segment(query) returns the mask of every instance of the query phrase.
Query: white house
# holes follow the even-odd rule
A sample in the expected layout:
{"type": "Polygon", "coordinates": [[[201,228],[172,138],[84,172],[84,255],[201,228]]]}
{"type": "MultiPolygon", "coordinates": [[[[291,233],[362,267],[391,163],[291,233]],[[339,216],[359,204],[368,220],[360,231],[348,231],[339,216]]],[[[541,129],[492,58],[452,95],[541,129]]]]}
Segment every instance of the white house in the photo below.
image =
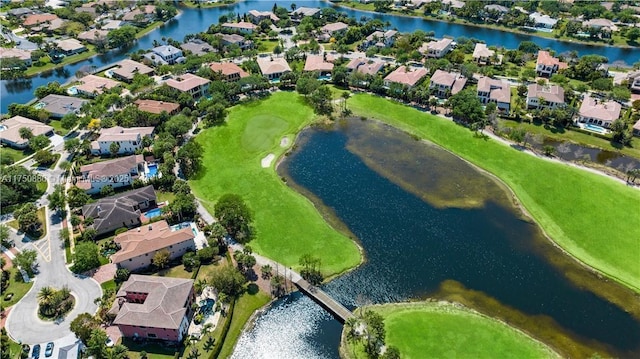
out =
{"type": "Polygon", "coordinates": [[[91,153],[94,155],[106,155],[111,154],[111,147],[115,142],[119,149],[116,155],[130,154],[134,153],[143,147],[143,138],[151,136],[154,130],[154,127],[141,127],[125,128],[118,126],[110,128],[104,128],[100,130],[100,135],[96,141],[92,141],[91,146],[91,153]]]}
{"type": "Polygon", "coordinates": [[[547,108],[552,109],[560,108],[565,106],[564,97],[564,90],[562,87],[555,85],[549,85],[529,84],[526,100],[527,107],[539,109],[547,108]]]}
{"type": "Polygon", "coordinates": [[[437,41],[432,41],[428,43],[424,43],[419,49],[418,51],[424,55],[428,57],[436,58],[440,58],[446,55],[450,50],[451,52],[453,40],[448,38],[444,38],[437,41]]]}
{"type": "Polygon", "coordinates": [[[509,83],[503,80],[492,79],[485,76],[479,77],[477,88],[477,94],[480,100],[484,105],[491,102],[496,103],[497,109],[504,114],[509,114],[510,108],[511,95],[509,83]]]}

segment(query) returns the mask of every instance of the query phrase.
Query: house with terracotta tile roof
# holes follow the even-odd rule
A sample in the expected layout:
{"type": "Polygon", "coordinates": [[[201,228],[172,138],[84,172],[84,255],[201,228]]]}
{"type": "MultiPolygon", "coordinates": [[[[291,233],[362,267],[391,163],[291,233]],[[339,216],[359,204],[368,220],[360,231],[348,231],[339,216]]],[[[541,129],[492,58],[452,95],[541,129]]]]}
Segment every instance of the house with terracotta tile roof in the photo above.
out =
{"type": "Polygon", "coordinates": [[[428,75],[428,71],[423,67],[415,68],[417,67],[409,67],[404,65],[399,67],[393,71],[384,78],[384,84],[387,88],[393,83],[399,84],[411,88],[418,84],[420,81],[428,75]]]}
{"type": "Polygon", "coordinates": [[[150,76],[154,74],[154,69],[150,67],[139,62],[128,59],[125,59],[116,64],[116,67],[111,70],[113,77],[122,81],[129,82],[133,81],[135,74],[138,74],[150,76]]]}
{"type": "Polygon", "coordinates": [[[453,40],[448,38],[444,38],[436,41],[431,41],[427,43],[423,43],[423,45],[417,50],[422,54],[427,57],[434,58],[440,58],[444,56],[451,51],[452,47],[453,40]]]}
{"type": "Polygon", "coordinates": [[[76,178],[76,186],[84,190],[89,194],[99,193],[102,188],[108,186],[116,188],[132,185],[133,181],[139,177],[144,171],[144,163],[143,155],[133,155],[85,165],[80,167],[80,176],[76,178]]]}
{"type": "Polygon", "coordinates": [[[565,69],[568,67],[567,63],[561,61],[557,58],[552,56],[548,51],[540,50],[538,53],[536,64],[536,73],[540,76],[544,76],[549,77],[561,69],[565,69]]]}
{"type": "Polygon", "coordinates": [[[484,105],[491,102],[496,103],[497,109],[504,114],[509,114],[510,109],[511,95],[510,87],[508,82],[503,80],[493,79],[487,76],[483,76],[478,79],[477,94],[480,100],[484,105]]]}
{"type": "Polygon", "coordinates": [[[374,75],[381,71],[384,66],[383,62],[365,58],[354,58],[345,66],[349,72],[358,72],[367,75],[374,75]]]}
{"type": "Polygon", "coordinates": [[[467,78],[458,73],[454,73],[448,72],[441,70],[436,70],[432,76],[430,80],[429,88],[432,93],[436,96],[442,98],[457,94],[459,92],[463,89],[467,81],[467,78]]]}
{"type": "Polygon", "coordinates": [[[28,128],[34,136],[43,135],[48,137],[53,136],[54,132],[53,127],[37,121],[21,116],[16,116],[0,122],[0,142],[14,148],[23,149],[28,146],[28,140],[20,137],[20,128],[28,128]]]}
{"type": "Polygon", "coordinates": [[[250,34],[254,32],[258,27],[252,23],[248,22],[240,21],[242,22],[234,23],[229,23],[229,22],[221,24],[221,28],[233,31],[237,31],[243,33],[250,34]]]}
{"type": "Polygon", "coordinates": [[[115,143],[117,143],[119,149],[116,155],[132,154],[143,148],[143,139],[146,137],[151,137],[155,127],[136,127],[126,128],[119,126],[109,128],[101,128],[99,137],[96,140],[91,142],[91,153],[94,155],[111,155],[110,147],[115,143]]]}
{"type": "Polygon", "coordinates": [[[85,227],[95,229],[98,236],[104,234],[113,232],[120,228],[133,228],[142,225],[142,212],[157,207],[157,198],[153,186],[150,185],[145,187],[140,188],[100,199],[96,202],[82,206],[82,215],[85,219],[91,217],[94,223],[85,227]]]}
{"type": "Polygon", "coordinates": [[[147,5],[140,7],[126,13],[122,18],[123,21],[139,24],[146,24],[152,21],[155,17],[155,13],[156,7],[152,5],[147,5]]]}
{"type": "Polygon", "coordinates": [[[583,101],[579,110],[578,122],[583,123],[601,126],[607,128],[611,127],[611,124],[620,117],[621,109],[621,105],[617,102],[612,100],[604,101],[587,95],[583,101]]]}
{"type": "Polygon", "coordinates": [[[121,83],[107,78],[93,75],[88,75],[79,79],[80,84],[75,86],[75,87],[79,94],[82,94],[86,96],[93,97],[111,89],[117,87],[121,85],[121,83]]]}
{"type": "Polygon", "coordinates": [[[59,19],[57,15],[48,13],[38,13],[36,14],[32,14],[25,17],[23,22],[23,26],[28,28],[48,23],[52,22],[54,20],[59,19]]]}
{"type": "Polygon", "coordinates": [[[248,17],[251,22],[255,24],[257,24],[264,20],[270,20],[274,23],[279,22],[280,18],[270,11],[266,11],[250,10],[248,13],[248,17]]]}
{"type": "Polygon", "coordinates": [[[540,109],[545,108],[553,109],[565,106],[564,97],[564,90],[561,86],[553,85],[549,85],[529,84],[526,99],[527,107],[530,108],[540,109]]]}
{"type": "Polygon", "coordinates": [[[122,248],[112,255],[110,260],[120,268],[124,268],[134,271],[149,267],[152,263],[153,256],[156,252],[165,250],[169,252],[170,260],[178,258],[182,256],[188,251],[195,251],[196,247],[195,242],[195,234],[190,226],[170,227],[166,220],[156,222],[121,233],[114,238],[114,242],[122,248]]]}
{"type": "Polygon", "coordinates": [[[366,37],[363,43],[363,47],[367,48],[371,46],[375,46],[380,48],[392,46],[397,36],[398,32],[394,30],[389,30],[384,32],[380,31],[376,31],[366,37]]]}
{"type": "Polygon", "coordinates": [[[271,81],[278,81],[283,74],[291,71],[291,69],[285,58],[281,57],[271,57],[267,56],[265,57],[258,57],[257,62],[263,75],[264,76],[271,81]]]}
{"type": "Polygon", "coordinates": [[[308,55],[305,62],[304,71],[307,72],[312,72],[317,71],[320,76],[330,76],[333,70],[334,66],[332,63],[325,61],[323,55],[308,55]]]}
{"type": "Polygon", "coordinates": [[[242,78],[248,77],[250,75],[240,67],[234,63],[230,62],[219,63],[219,62],[210,63],[210,67],[212,71],[220,73],[224,80],[230,82],[234,82],[238,81],[242,78]]]}
{"type": "Polygon", "coordinates": [[[482,43],[476,43],[472,56],[475,61],[480,64],[487,64],[491,63],[491,58],[495,55],[495,51],[489,49],[486,44],[482,43]]]}
{"type": "Polygon", "coordinates": [[[161,114],[162,112],[166,112],[170,115],[176,114],[180,110],[180,105],[176,103],[161,101],[141,99],[137,99],[134,103],[138,108],[141,111],[156,114],[161,114]]]}
{"type": "Polygon", "coordinates": [[[130,276],[128,280],[122,284],[116,295],[116,299],[108,313],[115,317],[113,324],[117,326],[124,337],[130,338],[160,340],[175,342],[181,342],[187,334],[190,322],[194,313],[192,306],[195,302],[194,281],[190,279],[139,275],[135,274],[130,276]]]}
{"type": "Polygon", "coordinates": [[[5,66],[2,66],[3,63],[2,60],[15,59],[20,60],[26,67],[31,66],[32,62],[31,55],[31,51],[24,50],[16,48],[6,48],[0,47],[0,68],[5,69],[5,66]]]}
{"type": "Polygon", "coordinates": [[[207,79],[188,73],[187,73],[165,81],[167,85],[180,91],[188,93],[195,99],[202,97],[207,95],[209,87],[211,81],[207,79]]]}

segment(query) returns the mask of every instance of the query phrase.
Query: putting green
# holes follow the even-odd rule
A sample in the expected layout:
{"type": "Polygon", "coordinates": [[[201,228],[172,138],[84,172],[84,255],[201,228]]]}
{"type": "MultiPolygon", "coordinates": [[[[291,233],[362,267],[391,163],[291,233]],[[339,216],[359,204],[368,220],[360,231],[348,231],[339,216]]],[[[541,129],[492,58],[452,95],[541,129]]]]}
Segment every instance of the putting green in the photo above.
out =
{"type": "Polygon", "coordinates": [[[189,182],[196,196],[203,200],[203,204],[213,215],[215,202],[224,193],[236,193],[243,197],[254,214],[256,237],[250,244],[255,252],[294,268],[298,268],[298,261],[303,254],[312,254],[321,258],[321,269],[326,276],[341,273],[358,265],[361,260],[360,252],[354,241],[330,227],[309,200],[286,185],[277,174],[272,163],[268,168],[261,168],[261,160],[271,153],[278,157],[286,151],[280,144],[283,137],[291,138],[314,119],[313,111],[304,102],[302,97],[294,93],[278,92],[264,100],[232,107],[225,125],[204,130],[195,139],[204,147],[203,170],[198,178],[189,182]]]}

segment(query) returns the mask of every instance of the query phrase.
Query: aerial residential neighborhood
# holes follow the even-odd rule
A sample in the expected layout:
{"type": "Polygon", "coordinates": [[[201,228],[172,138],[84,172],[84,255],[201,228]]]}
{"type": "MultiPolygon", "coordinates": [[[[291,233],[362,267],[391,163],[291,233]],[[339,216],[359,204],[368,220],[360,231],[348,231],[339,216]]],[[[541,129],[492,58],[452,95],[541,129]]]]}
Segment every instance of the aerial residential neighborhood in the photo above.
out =
{"type": "Polygon", "coordinates": [[[0,319],[1,358],[375,358],[502,357],[623,358],[640,356],[640,312],[636,303],[640,284],[640,217],[636,215],[640,194],[640,5],[634,1],[536,1],[532,2],[432,0],[369,1],[362,0],[294,2],[45,0],[0,3],[0,228],[2,276],[0,319]]]}

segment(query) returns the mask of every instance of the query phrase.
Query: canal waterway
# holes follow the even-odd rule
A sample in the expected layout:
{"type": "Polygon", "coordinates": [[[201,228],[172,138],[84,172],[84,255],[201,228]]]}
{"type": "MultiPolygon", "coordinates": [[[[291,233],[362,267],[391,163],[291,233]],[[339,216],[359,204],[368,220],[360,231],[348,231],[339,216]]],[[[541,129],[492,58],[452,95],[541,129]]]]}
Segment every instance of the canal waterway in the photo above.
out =
{"type": "MultiPolygon", "coordinates": [[[[374,121],[349,120],[338,124],[331,129],[307,129],[300,135],[297,149],[279,166],[279,172],[288,179],[288,183],[312,199],[316,205],[330,207],[336,215],[358,238],[366,256],[366,263],[329,283],[322,289],[350,308],[370,303],[381,303],[433,297],[455,299],[513,324],[514,318],[505,313],[519,312],[518,326],[547,342],[562,338],[555,343],[566,356],[585,357],[597,352],[603,356],[640,357],[640,322],[624,309],[604,299],[601,292],[620,292],[626,305],[638,300],[632,293],[585,270],[563,254],[546,239],[536,224],[523,215],[506,188],[457,157],[434,145],[421,142],[402,132],[374,121]],[[598,295],[585,288],[603,288],[598,295]]],[[[338,358],[341,325],[309,299],[296,293],[276,302],[257,318],[253,326],[241,336],[233,358],[338,358]]]]}
{"type": "MultiPolygon", "coordinates": [[[[248,0],[227,6],[197,9],[181,7],[179,16],[141,38],[131,48],[111,52],[27,79],[19,80],[3,80],[0,85],[1,92],[0,111],[5,114],[10,103],[27,103],[34,97],[33,93],[36,88],[53,81],[64,83],[73,77],[78,70],[89,67],[99,69],[119,61],[127,57],[129,53],[151,48],[154,40],[160,41],[163,37],[182,41],[186,35],[205,31],[212,24],[217,23],[220,16],[230,13],[246,13],[250,10],[271,10],[274,0],[248,0]]],[[[320,0],[292,1],[275,1],[280,6],[289,8],[292,3],[308,7],[333,7],[359,20],[363,18],[376,18],[389,23],[391,28],[395,28],[402,32],[410,32],[420,29],[427,32],[434,31],[437,37],[448,36],[456,38],[461,36],[483,40],[488,44],[510,48],[516,48],[521,41],[528,40],[534,41],[543,48],[549,47],[559,53],[577,51],[579,55],[594,54],[606,56],[610,62],[620,61],[632,64],[640,60],[640,51],[636,49],[628,49],[563,42],[552,39],[535,37],[530,35],[509,33],[494,29],[474,27],[458,23],[449,23],[391,14],[381,14],[337,7],[329,2],[320,0]]]]}

